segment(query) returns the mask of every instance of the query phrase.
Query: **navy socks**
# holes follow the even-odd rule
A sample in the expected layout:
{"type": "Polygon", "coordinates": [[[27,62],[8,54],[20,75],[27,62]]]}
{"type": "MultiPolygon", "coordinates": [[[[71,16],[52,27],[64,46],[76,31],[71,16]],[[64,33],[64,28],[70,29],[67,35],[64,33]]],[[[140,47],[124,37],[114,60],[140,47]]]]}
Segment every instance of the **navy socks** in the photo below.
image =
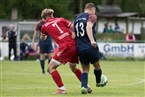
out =
{"type": "Polygon", "coordinates": [[[88,73],[82,73],[81,79],[82,85],[82,87],[87,88],[88,80],[88,73]]]}
{"type": "Polygon", "coordinates": [[[46,62],[44,60],[40,60],[40,63],[42,71],[45,71],[45,66],[44,62],[46,62]]]}
{"type": "Polygon", "coordinates": [[[96,83],[100,83],[101,79],[102,71],[101,69],[97,70],[94,69],[94,74],[96,79],[96,83]]]}

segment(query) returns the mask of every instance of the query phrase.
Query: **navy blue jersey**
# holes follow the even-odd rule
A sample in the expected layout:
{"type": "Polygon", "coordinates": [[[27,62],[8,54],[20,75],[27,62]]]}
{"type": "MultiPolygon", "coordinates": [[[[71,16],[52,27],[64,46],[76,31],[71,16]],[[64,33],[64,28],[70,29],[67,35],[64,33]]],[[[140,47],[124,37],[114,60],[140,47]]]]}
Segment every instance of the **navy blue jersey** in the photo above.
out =
{"type": "MultiPolygon", "coordinates": [[[[80,51],[88,49],[91,47],[92,47],[89,39],[86,31],[86,28],[89,16],[91,15],[87,13],[83,13],[78,16],[76,18],[74,23],[76,36],[77,46],[78,50],[80,51]]],[[[96,40],[96,22],[95,22],[92,29],[93,29],[93,34],[95,42],[96,40]]]]}
{"type": "MultiPolygon", "coordinates": [[[[41,40],[39,36],[39,39],[40,53],[45,54],[43,53],[48,53],[53,52],[53,49],[51,37],[48,35],[47,34],[47,38],[45,40],[41,40]]],[[[39,35],[40,37],[41,33],[41,29],[45,22],[46,21],[42,20],[39,22],[39,26],[37,26],[36,30],[39,30],[40,34],[39,35]]]]}
{"type": "Polygon", "coordinates": [[[85,13],[83,13],[78,16],[76,18],[74,23],[76,36],[76,40],[78,52],[79,57],[81,64],[88,65],[91,63],[92,64],[96,63],[99,59],[99,50],[98,46],[95,48],[92,46],[90,41],[86,30],[87,22],[91,22],[93,25],[92,30],[94,39],[96,42],[96,17],[97,19],[96,15],[85,13]]]}
{"type": "MultiPolygon", "coordinates": [[[[41,38],[39,43],[40,49],[40,53],[44,54],[45,53],[49,53],[53,51],[52,42],[51,38],[48,34],[47,37],[45,40],[41,40],[41,38]]],[[[41,29],[45,22],[46,21],[41,21],[40,24],[39,29],[41,35],[41,29]]]]}
{"type": "MultiPolygon", "coordinates": [[[[41,29],[45,22],[46,21],[41,20],[39,25],[40,25],[38,29],[40,31],[39,35],[39,37],[41,33],[41,29]]],[[[51,40],[51,37],[48,35],[46,39],[47,40],[41,41],[40,36],[39,38],[40,42],[47,42],[51,40]]]]}

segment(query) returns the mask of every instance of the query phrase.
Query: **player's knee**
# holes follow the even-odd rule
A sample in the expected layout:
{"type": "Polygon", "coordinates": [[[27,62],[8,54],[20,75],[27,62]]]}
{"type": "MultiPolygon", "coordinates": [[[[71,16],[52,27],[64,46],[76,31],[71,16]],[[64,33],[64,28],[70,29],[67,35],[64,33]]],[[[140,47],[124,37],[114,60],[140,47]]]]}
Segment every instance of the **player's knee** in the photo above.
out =
{"type": "Polygon", "coordinates": [[[83,68],[83,73],[89,73],[89,68],[83,68]]]}
{"type": "Polygon", "coordinates": [[[48,69],[51,74],[54,70],[56,70],[56,69],[58,66],[51,64],[49,64],[48,69]]]}
{"type": "Polygon", "coordinates": [[[97,60],[97,62],[93,64],[93,65],[96,70],[101,68],[100,65],[100,64],[97,60]]]}
{"type": "Polygon", "coordinates": [[[70,63],[69,62],[69,66],[72,72],[76,72],[77,68],[76,64],[70,63]]]}
{"type": "Polygon", "coordinates": [[[48,67],[48,70],[51,74],[53,72],[54,68],[54,66],[50,64],[48,67]]]}
{"type": "Polygon", "coordinates": [[[78,68],[76,66],[74,67],[70,67],[71,71],[75,73],[76,72],[78,68]]]}

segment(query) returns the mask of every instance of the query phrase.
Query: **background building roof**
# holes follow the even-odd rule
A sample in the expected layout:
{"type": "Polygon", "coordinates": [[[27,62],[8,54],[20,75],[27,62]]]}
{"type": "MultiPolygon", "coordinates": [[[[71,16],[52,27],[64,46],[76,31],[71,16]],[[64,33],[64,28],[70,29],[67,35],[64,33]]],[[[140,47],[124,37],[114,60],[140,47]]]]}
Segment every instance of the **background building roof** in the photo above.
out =
{"type": "Polygon", "coordinates": [[[109,18],[113,18],[117,17],[120,18],[124,18],[138,15],[138,13],[136,12],[122,12],[122,9],[117,5],[109,6],[111,5],[98,5],[97,7],[99,11],[98,13],[97,11],[97,16],[100,17],[109,18]]]}

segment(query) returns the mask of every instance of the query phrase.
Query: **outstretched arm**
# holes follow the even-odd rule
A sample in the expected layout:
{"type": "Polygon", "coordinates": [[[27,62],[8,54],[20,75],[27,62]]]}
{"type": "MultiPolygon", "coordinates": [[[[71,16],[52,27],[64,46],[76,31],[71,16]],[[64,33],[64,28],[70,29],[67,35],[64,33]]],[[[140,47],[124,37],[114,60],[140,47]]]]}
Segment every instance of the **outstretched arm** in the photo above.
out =
{"type": "Polygon", "coordinates": [[[35,30],[33,35],[31,47],[34,48],[34,44],[36,37],[37,36],[40,25],[40,20],[36,25],[35,30]]]}
{"type": "Polygon", "coordinates": [[[32,44],[32,48],[34,48],[34,44],[38,31],[35,30],[33,35],[32,42],[31,46],[32,44]]]}

